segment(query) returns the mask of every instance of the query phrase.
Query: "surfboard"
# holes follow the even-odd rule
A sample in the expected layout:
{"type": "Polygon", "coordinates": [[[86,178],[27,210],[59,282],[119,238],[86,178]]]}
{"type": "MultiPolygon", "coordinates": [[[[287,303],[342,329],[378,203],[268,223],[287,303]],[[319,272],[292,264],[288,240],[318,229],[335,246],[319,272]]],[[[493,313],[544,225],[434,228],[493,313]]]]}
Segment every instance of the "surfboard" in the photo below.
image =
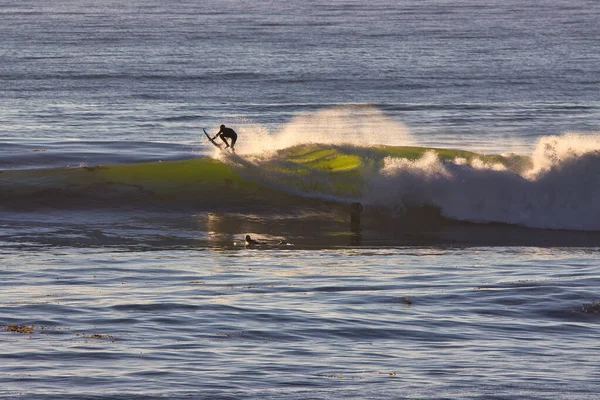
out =
{"type": "Polygon", "coordinates": [[[207,138],[213,145],[222,150],[221,145],[215,141],[215,140],[211,138],[207,132],[206,132],[204,128],[203,129],[203,130],[207,138]]]}

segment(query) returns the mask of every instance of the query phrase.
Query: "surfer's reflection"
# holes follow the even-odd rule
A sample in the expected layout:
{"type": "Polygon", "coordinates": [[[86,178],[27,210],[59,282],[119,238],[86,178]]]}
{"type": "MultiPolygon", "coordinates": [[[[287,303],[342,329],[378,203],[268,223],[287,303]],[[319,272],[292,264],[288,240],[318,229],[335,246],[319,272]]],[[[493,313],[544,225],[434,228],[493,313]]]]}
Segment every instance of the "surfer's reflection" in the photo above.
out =
{"type": "Polygon", "coordinates": [[[207,234],[207,243],[209,247],[224,248],[230,247],[233,242],[236,224],[229,219],[224,213],[216,212],[218,213],[208,213],[206,222],[207,222],[206,230],[207,234]]]}
{"type": "Polygon", "coordinates": [[[362,241],[361,229],[360,224],[360,215],[363,210],[363,205],[357,202],[350,205],[350,228],[351,232],[350,245],[355,246],[360,246],[362,241]]]}

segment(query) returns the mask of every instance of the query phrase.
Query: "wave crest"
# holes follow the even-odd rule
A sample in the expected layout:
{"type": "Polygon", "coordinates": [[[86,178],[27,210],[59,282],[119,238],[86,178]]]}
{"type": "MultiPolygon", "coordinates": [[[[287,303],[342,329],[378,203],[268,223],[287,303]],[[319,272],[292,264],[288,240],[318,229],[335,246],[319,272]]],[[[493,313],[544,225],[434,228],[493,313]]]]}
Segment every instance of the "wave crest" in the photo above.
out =
{"type": "Polygon", "coordinates": [[[600,135],[567,134],[562,136],[543,137],[537,143],[531,158],[531,167],[523,171],[517,171],[495,163],[488,163],[476,158],[469,162],[461,159],[442,161],[437,153],[430,151],[417,160],[387,158],[382,169],[369,179],[364,197],[366,203],[397,209],[407,206],[418,206],[429,205],[438,208],[443,216],[464,221],[484,223],[506,223],[536,228],[598,231],[600,227],[600,141],[600,135]]]}

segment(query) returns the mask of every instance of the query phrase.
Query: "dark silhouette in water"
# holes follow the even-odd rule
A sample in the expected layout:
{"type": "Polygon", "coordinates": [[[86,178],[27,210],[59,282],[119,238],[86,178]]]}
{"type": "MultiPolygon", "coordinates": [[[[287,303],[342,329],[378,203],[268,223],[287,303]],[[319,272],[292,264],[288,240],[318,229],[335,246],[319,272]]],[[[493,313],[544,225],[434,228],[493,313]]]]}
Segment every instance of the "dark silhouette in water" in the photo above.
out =
{"type": "Polygon", "coordinates": [[[251,238],[250,235],[246,235],[245,240],[246,245],[247,247],[251,247],[256,245],[260,245],[261,243],[251,238]]]}
{"type": "Polygon", "coordinates": [[[351,238],[351,245],[361,246],[362,237],[361,233],[360,220],[360,215],[363,210],[363,207],[361,203],[355,202],[350,205],[350,229],[352,233],[351,238]]]}
{"type": "Polygon", "coordinates": [[[226,145],[225,149],[226,148],[231,147],[231,151],[235,152],[234,146],[237,140],[237,133],[231,128],[224,127],[226,126],[221,124],[219,132],[212,138],[212,140],[217,139],[215,138],[220,137],[226,145]],[[225,139],[228,138],[231,140],[231,144],[225,139]]]}

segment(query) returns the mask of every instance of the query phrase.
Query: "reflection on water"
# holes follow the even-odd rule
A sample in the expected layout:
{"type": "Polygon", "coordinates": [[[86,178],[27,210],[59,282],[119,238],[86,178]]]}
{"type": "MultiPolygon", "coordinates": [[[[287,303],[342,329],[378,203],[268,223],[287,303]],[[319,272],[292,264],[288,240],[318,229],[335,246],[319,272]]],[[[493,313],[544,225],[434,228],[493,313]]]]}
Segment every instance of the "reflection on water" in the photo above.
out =
{"type": "Polygon", "coordinates": [[[236,234],[234,223],[233,225],[227,217],[226,219],[223,213],[209,213],[205,216],[203,216],[198,219],[200,231],[207,233],[207,245],[210,247],[226,248],[231,247],[234,241],[235,232],[236,234]]]}
{"type": "Polygon", "coordinates": [[[549,247],[596,247],[600,241],[600,233],[531,229],[508,225],[460,223],[441,219],[422,219],[409,214],[403,217],[390,218],[387,214],[366,207],[360,212],[353,212],[351,207],[341,206],[328,209],[312,210],[294,214],[269,214],[225,212],[211,212],[190,214],[183,212],[76,212],[54,211],[31,213],[14,213],[0,216],[0,240],[5,248],[12,247],[66,246],[71,247],[120,247],[134,249],[205,248],[239,249],[244,247],[244,239],[247,234],[260,242],[262,249],[282,248],[280,244],[297,249],[331,248],[364,246],[381,247],[434,245],[439,246],[526,246],[549,247]]]}

